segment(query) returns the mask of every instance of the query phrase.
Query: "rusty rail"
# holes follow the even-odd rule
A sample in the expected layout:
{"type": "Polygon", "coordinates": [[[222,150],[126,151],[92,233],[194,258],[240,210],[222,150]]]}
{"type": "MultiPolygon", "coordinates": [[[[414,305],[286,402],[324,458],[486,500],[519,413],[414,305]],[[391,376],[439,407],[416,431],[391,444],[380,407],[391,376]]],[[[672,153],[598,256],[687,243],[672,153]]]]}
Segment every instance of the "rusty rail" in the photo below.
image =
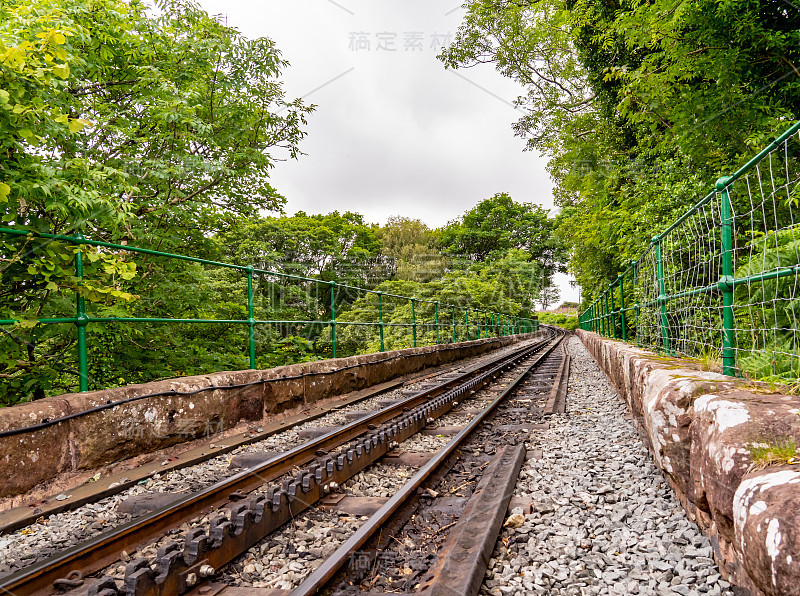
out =
{"type": "Polygon", "coordinates": [[[438,469],[464,441],[493,411],[506,397],[516,389],[536,366],[545,361],[546,357],[560,344],[563,334],[558,341],[542,352],[535,362],[531,364],[502,391],[490,404],[467,425],[425,465],[388,501],[372,516],[319,567],[295,589],[291,592],[291,596],[308,596],[321,592],[337,574],[351,559],[352,555],[371,539],[408,500],[434,471],[438,469]]]}
{"type": "MultiPolygon", "coordinates": [[[[320,456],[306,469],[263,494],[232,506],[229,516],[221,515],[213,519],[209,531],[197,529],[187,534],[184,544],[168,543],[159,550],[155,572],[146,559],[136,559],[126,567],[124,593],[164,595],[181,594],[323,496],[332,482],[340,484],[386,452],[395,441],[401,441],[423,428],[429,419],[447,413],[456,399],[486,383],[503,370],[548,344],[549,338],[491,361],[475,369],[288,451],[268,461],[185,497],[170,505],[67,550],[55,556],[0,579],[0,591],[12,592],[17,596],[54,593],[53,583],[76,570],[88,575],[116,561],[120,552],[149,542],[190,519],[214,510],[228,502],[230,494],[249,492],[312,461],[317,453],[333,451],[349,441],[355,441],[334,456],[320,456]],[[355,440],[366,432],[368,436],[355,440]]],[[[113,579],[109,578],[91,587],[88,593],[106,596],[120,594],[113,579]]]]}
{"type": "Polygon", "coordinates": [[[523,444],[503,446],[492,460],[458,521],[451,531],[431,573],[433,579],[419,589],[420,596],[474,596],[478,594],[507,511],[526,452],[523,444]]]}

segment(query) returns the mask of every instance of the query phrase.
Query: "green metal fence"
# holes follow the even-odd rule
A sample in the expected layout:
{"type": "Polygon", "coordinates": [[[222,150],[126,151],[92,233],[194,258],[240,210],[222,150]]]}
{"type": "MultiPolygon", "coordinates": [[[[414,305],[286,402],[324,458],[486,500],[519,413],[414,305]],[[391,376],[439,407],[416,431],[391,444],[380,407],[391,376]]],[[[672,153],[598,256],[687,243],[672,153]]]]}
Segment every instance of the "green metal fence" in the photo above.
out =
{"type": "MultiPolygon", "coordinates": [[[[21,326],[28,330],[44,326],[65,325],[74,329],[76,340],[70,350],[77,355],[77,388],[81,391],[89,390],[91,370],[88,354],[91,348],[87,339],[87,330],[90,326],[120,324],[186,324],[206,326],[236,326],[247,330],[241,345],[227,345],[228,350],[246,353],[245,363],[252,369],[256,368],[257,352],[257,332],[262,326],[279,325],[298,327],[321,326],[330,329],[330,355],[336,359],[339,350],[341,329],[346,326],[377,328],[380,352],[386,350],[385,333],[394,328],[405,329],[410,335],[409,345],[418,346],[524,333],[538,330],[538,318],[529,318],[475,308],[445,304],[423,298],[399,295],[342,283],[266,270],[252,266],[245,266],[89,239],[83,237],[48,234],[10,228],[0,228],[0,241],[3,237],[18,239],[16,244],[0,242],[0,254],[5,262],[25,266],[24,254],[33,261],[46,250],[49,243],[65,243],[72,247],[75,287],[72,293],[72,310],[67,312],[63,300],[60,307],[50,308],[52,317],[32,312],[33,319],[0,318],[0,330],[9,334],[21,326]],[[246,294],[246,305],[239,305],[246,317],[234,318],[195,317],[191,318],[163,317],[99,316],[83,294],[91,281],[84,270],[89,247],[93,259],[97,259],[97,253],[142,255],[190,263],[236,273],[246,281],[246,290],[236,294],[243,298],[246,294]],[[299,285],[293,287],[302,299],[315,304],[309,312],[319,312],[318,303],[326,303],[326,317],[304,319],[256,318],[254,283],[261,282],[283,298],[287,287],[276,288],[279,280],[287,280],[299,285]],[[371,296],[370,308],[374,307],[374,321],[350,320],[339,313],[343,305],[352,305],[356,296],[371,296]],[[403,307],[409,314],[400,322],[385,322],[387,308],[393,311],[403,307]]],[[[269,312],[282,312],[276,306],[269,312]]],[[[100,389],[95,382],[91,389],[100,389]]],[[[47,288],[42,282],[40,290],[47,288]]],[[[104,346],[94,346],[101,351],[104,346]]]]}
{"type": "Polygon", "coordinates": [[[800,122],[796,123],[731,176],[721,177],[708,194],[651,242],[639,259],[629,265],[579,317],[579,327],[667,354],[695,357],[717,366],[725,374],[777,380],[796,380],[800,375],[800,338],[798,322],[800,315],[800,222],[794,221],[800,197],[800,122]]]}

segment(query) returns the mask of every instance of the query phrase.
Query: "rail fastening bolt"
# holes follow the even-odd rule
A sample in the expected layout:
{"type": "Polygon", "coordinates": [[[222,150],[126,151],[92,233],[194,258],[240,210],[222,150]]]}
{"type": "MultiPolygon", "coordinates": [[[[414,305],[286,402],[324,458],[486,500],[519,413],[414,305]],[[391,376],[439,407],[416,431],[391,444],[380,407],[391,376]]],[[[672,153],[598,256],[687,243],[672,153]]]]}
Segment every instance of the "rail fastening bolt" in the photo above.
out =
{"type": "Polygon", "coordinates": [[[200,566],[199,572],[200,576],[204,578],[210,577],[215,574],[215,570],[211,565],[205,564],[200,566]]]}
{"type": "Polygon", "coordinates": [[[186,577],[186,585],[190,587],[196,585],[198,579],[196,574],[194,573],[188,573],[186,577]]]}

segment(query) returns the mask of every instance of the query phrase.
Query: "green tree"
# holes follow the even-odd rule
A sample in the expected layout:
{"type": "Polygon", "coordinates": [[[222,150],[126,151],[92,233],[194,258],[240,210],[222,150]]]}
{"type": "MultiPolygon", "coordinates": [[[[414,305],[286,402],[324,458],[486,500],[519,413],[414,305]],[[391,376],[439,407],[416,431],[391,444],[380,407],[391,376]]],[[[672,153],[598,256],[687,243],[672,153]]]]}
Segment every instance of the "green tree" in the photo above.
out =
{"type": "Polygon", "coordinates": [[[377,231],[382,253],[395,261],[396,271],[395,275],[398,279],[413,280],[424,282],[440,277],[444,273],[446,266],[446,259],[440,254],[437,244],[437,232],[429,228],[425,223],[418,219],[395,216],[388,219],[387,224],[377,231]]]}
{"type": "Polygon", "coordinates": [[[507,193],[498,193],[465,213],[463,217],[447,225],[440,233],[440,244],[445,254],[464,257],[472,261],[485,262],[501,261],[513,253],[514,259],[536,263],[535,278],[531,280],[537,294],[552,284],[553,275],[563,269],[566,254],[564,244],[555,232],[555,222],[542,207],[528,203],[515,203],[507,193]]]}
{"type": "MultiPolygon", "coordinates": [[[[286,64],[273,42],[265,38],[250,40],[214,19],[189,1],[164,0],[152,11],[138,0],[0,0],[0,183],[0,223],[19,229],[70,235],[80,233],[93,238],[202,255],[214,248],[209,236],[227,218],[281,208],[283,201],[267,180],[276,158],[297,156],[309,105],[285,101],[279,77],[286,64]]],[[[179,279],[184,295],[194,291],[193,269],[185,264],[107,251],[86,251],[95,258],[80,288],[74,273],[74,248],[68,243],[2,236],[0,240],[0,318],[26,320],[22,326],[0,328],[0,373],[6,381],[0,401],[69,388],[74,384],[74,335],[63,326],[32,326],[31,318],[73,315],[71,292],[81,292],[90,303],[90,311],[98,315],[166,313],[168,303],[177,308],[168,314],[192,310],[173,301],[179,279]]],[[[103,356],[128,350],[137,333],[120,329],[119,343],[109,345],[103,356]]],[[[170,346],[173,334],[166,329],[153,332],[170,346]]]]}
{"type": "Polygon", "coordinates": [[[705,194],[719,173],[727,173],[800,114],[800,80],[797,76],[800,59],[800,13],[786,4],[770,0],[675,2],[664,0],[624,3],[595,0],[557,0],[509,2],[474,0],[467,3],[467,15],[452,44],[439,57],[449,68],[466,68],[488,63],[526,89],[516,103],[526,112],[514,126],[514,133],[528,140],[528,147],[548,156],[556,201],[569,216],[559,219],[563,238],[568,238],[572,252],[570,265],[589,301],[671,220],[705,194]]]}

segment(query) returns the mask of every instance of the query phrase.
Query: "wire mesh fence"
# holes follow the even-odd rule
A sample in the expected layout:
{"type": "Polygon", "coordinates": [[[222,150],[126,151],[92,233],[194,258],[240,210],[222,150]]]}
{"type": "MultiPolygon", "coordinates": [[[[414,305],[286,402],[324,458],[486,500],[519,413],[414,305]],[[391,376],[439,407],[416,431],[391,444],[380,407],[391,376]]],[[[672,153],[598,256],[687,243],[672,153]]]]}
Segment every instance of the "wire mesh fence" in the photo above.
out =
{"type": "Polygon", "coordinates": [[[800,192],[800,125],[799,121],[731,176],[718,179],[713,190],[662,233],[654,238],[646,249],[579,317],[580,327],[663,353],[697,358],[726,374],[765,380],[796,381],[800,376],[800,335],[797,331],[800,313],[800,223],[798,219],[800,192]]]}
{"type": "Polygon", "coordinates": [[[83,238],[34,232],[22,229],[0,227],[0,405],[27,399],[35,389],[34,398],[75,390],[84,391],[178,376],[218,371],[264,368],[316,359],[537,331],[538,319],[469,308],[469,297],[463,296],[462,306],[448,305],[425,298],[399,295],[345,283],[83,238]]]}

